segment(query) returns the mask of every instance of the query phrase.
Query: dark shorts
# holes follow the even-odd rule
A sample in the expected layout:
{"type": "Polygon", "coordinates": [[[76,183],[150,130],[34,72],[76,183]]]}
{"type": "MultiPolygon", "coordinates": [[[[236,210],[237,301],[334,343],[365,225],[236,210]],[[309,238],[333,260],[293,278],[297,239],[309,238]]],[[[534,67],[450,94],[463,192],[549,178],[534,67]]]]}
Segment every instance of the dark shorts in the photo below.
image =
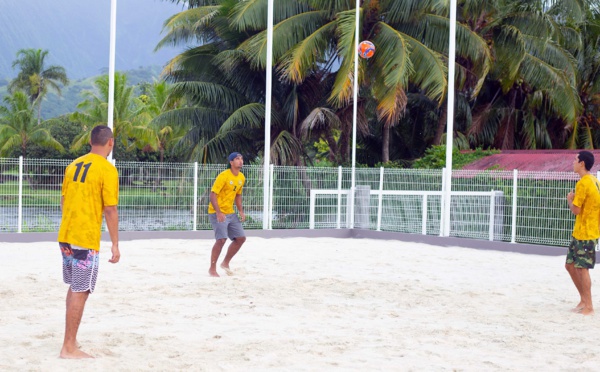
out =
{"type": "Polygon", "coordinates": [[[596,240],[578,240],[573,237],[569,246],[566,259],[566,263],[569,264],[574,263],[574,267],[578,268],[593,269],[595,265],[596,253],[595,249],[598,241],[596,240]]]}
{"type": "Polygon", "coordinates": [[[82,248],[76,246],[72,247],[70,244],[61,242],[59,245],[62,255],[63,261],[63,279],[65,283],[71,285],[71,292],[84,292],[88,291],[91,293],[94,291],[98,274],[99,252],[94,250],[82,248]]]}
{"type": "Polygon", "coordinates": [[[216,240],[229,238],[234,241],[238,237],[245,237],[245,232],[241,223],[236,213],[230,214],[225,214],[226,218],[224,222],[217,222],[216,212],[212,214],[209,214],[209,219],[211,223],[213,229],[215,233],[215,238],[216,240]]]}

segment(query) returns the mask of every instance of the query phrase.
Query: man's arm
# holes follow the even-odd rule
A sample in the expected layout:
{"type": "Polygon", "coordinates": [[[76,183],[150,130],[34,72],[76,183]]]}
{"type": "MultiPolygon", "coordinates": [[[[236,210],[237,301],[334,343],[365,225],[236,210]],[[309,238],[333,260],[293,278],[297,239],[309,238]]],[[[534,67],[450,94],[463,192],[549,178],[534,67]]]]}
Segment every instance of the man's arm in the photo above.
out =
{"type": "Polygon", "coordinates": [[[64,196],[61,196],[60,204],[60,208],[61,212],[62,213],[64,205],[64,196]]]}
{"type": "Polygon", "coordinates": [[[574,205],[573,202],[575,195],[573,191],[571,191],[567,196],[568,205],[571,212],[575,215],[579,215],[581,212],[581,207],[574,205]]]}
{"type": "Polygon", "coordinates": [[[118,232],[118,213],[117,206],[104,206],[104,213],[106,222],[109,232],[112,244],[111,253],[112,251],[112,258],[108,261],[112,263],[117,263],[120,258],[120,253],[118,243],[119,243],[118,232]]]}
{"type": "Polygon", "coordinates": [[[245,215],[242,204],[242,199],[243,199],[241,194],[237,194],[235,198],[235,203],[237,208],[240,215],[241,222],[244,222],[245,220],[245,215]]]}
{"type": "Polygon", "coordinates": [[[211,191],[209,197],[209,199],[213,207],[216,212],[217,220],[219,222],[224,222],[225,220],[225,215],[222,213],[218,204],[217,194],[215,192],[211,191]]]}

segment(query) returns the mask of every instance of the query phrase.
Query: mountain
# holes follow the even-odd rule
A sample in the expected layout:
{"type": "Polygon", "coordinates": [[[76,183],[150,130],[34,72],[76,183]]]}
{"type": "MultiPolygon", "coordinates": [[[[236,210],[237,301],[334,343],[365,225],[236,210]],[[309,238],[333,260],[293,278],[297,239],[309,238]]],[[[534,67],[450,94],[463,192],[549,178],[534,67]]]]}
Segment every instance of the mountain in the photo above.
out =
{"type": "MultiPolygon", "coordinates": [[[[65,67],[69,79],[80,79],[106,73],[109,64],[110,26],[111,0],[0,0],[0,22],[2,29],[0,36],[0,81],[12,80],[19,72],[11,67],[18,50],[30,48],[43,49],[50,51],[46,61],[47,65],[59,65],[65,67]]],[[[161,32],[164,21],[174,14],[183,10],[183,6],[164,1],[154,0],[117,0],[117,23],[115,65],[116,70],[122,71],[142,68],[148,66],[163,66],[173,57],[181,52],[184,48],[166,48],[154,53],[155,47],[162,37],[161,32]]]]}

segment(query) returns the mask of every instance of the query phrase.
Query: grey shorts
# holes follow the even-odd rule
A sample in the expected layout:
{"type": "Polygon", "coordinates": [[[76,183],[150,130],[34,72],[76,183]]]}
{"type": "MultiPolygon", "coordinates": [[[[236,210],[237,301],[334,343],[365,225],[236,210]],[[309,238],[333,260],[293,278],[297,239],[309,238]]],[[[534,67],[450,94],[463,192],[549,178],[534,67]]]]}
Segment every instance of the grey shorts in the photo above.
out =
{"type": "Polygon", "coordinates": [[[63,260],[63,279],[65,283],[71,285],[71,292],[88,292],[92,293],[94,291],[98,274],[99,258],[98,251],[70,245],[70,244],[61,242],[59,245],[63,260]]]}
{"type": "Polygon", "coordinates": [[[230,214],[225,214],[226,218],[224,222],[218,222],[217,219],[216,213],[212,213],[214,214],[209,214],[209,219],[215,233],[215,240],[230,238],[228,239],[234,240],[238,237],[245,237],[245,232],[241,223],[236,213],[230,214]]]}

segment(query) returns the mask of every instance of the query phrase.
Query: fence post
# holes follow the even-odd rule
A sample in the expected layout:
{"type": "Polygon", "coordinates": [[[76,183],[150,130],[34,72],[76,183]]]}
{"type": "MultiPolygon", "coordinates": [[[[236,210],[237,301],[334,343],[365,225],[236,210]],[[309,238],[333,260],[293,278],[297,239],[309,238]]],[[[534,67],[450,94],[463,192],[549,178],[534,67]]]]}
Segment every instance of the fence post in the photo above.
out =
{"type": "Polygon", "coordinates": [[[446,179],[447,177],[446,168],[442,168],[442,190],[440,208],[440,219],[439,223],[440,229],[439,235],[440,237],[444,236],[445,215],[445,200],[448,196],[445,191],[446,189],[446,184],[447,180],[446,179]]]}
{"type": "Polygon", "coordinates": [[[314,229],[315,227],[315,215],[314,217],[315,211],[315,204],[316,196],[314,192],[314,190],[310,190],[310,194],[309,215],[309,229],[314,229]]]}
{"type": "Polygon", "coordinates": [[[193,206],[193,231],[197,231],[197,225],[198,203],[198,162],[194,162],[194,177],[193,206]]]}
{"type": "Polygon", "coordinates": [[[489,232],[489,241],[493,241],[494,239],[495,216],[495,192],[492,188],[491,192],[490,207],[489,232]]]}
{"type": "Polygon", "coordinates": [[[518,189],[517,185],[518,175],[518,170],[514,168],[513,173],[513,190],[512,211],[511,234],[511,243],[516,243],[516,229],[517,209],[517,195],[518,189]]]}
{"type": "Polygon", "coordinates": [[[18,233],[22,233],[22,220],[23,216],[22,212],[23,190],[23,156],[19,156],[19,180],[18,189],[19,187],[18,194],[18,233]]]}
{"type": "Polygon", "coordinates": [[[270,200],[269,205],[268,224],[267,228],[268,230],[272,230],[273,213],[274,187],[274,164],[270,164],[270,172],[269,183],[270,181],[269,190],[269,198],[270,200]]]}
{"type": "Polygon", "coordinates": [[[422,203],[422,235],[426,235],[427,233],[427,221],[428,201],[427,194],[423,194],[422,203]]]}
{"type": "Polygon", "coordinates": [[[341,227],[341,200],[342,180],[342,166],[338,166],[338,185],[337,189],[338,193],[337,208],[337,228],[340,229],[341,227]]]}
{"type": "Polygon", "coordinates": [[[379,191],[378,206],[377,227],[376,231],[381,231],[382,208],[383,189],[384,171],[384,167],[380,167],[380,176],[379,191]]]}

